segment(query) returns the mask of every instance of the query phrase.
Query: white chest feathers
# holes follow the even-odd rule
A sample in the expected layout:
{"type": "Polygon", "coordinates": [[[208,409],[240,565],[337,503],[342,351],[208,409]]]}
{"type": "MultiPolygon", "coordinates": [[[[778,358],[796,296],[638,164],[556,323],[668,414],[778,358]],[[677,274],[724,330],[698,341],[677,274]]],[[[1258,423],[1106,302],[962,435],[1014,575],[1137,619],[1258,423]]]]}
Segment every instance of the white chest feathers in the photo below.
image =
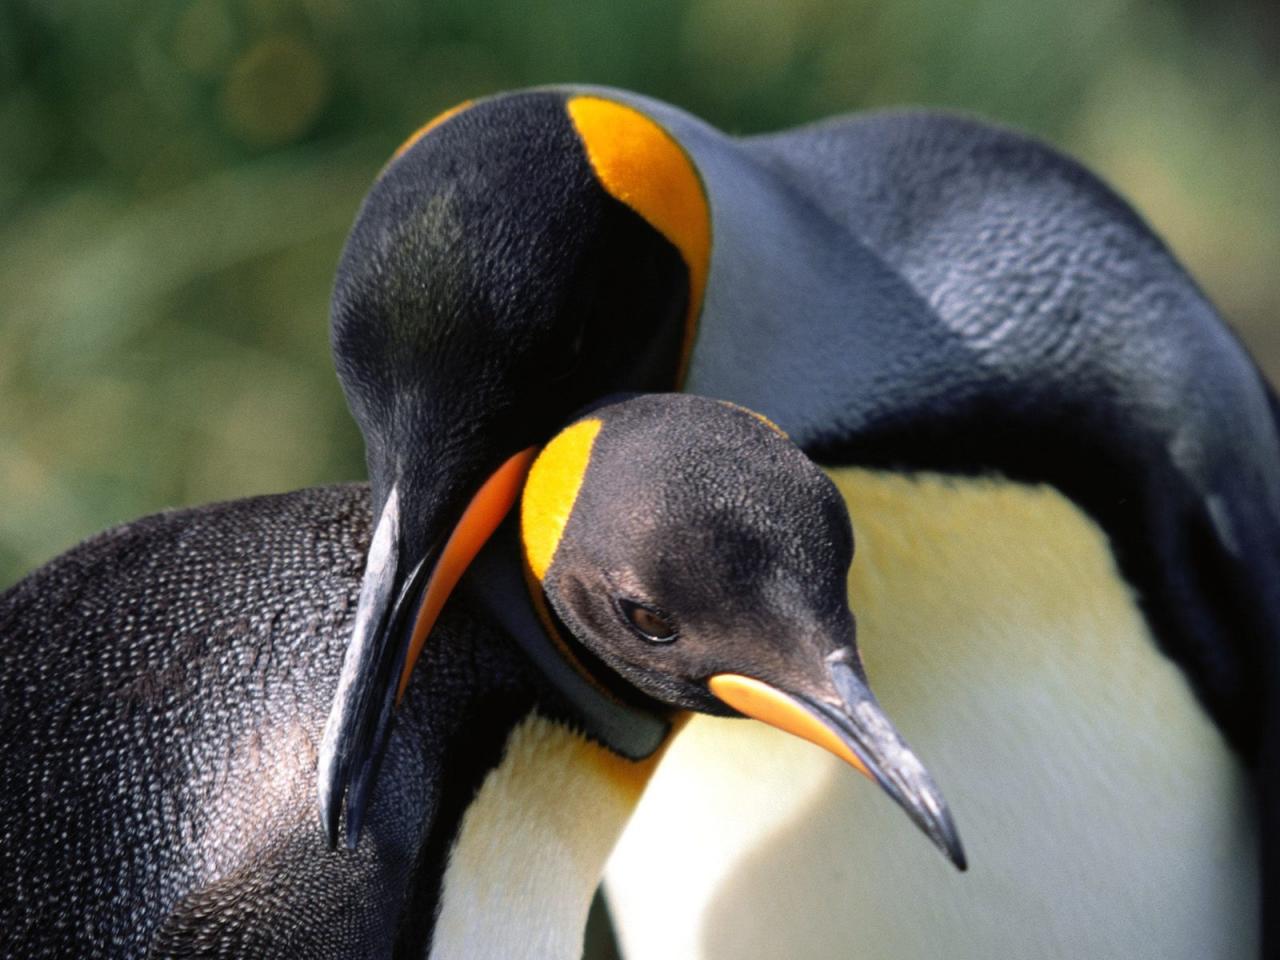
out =
{"type": "Polygon", "coordinates": [[[630,764],[557,724],[532,714],[510,734],[502,762],[490,773],[465,814],[445,872],[430,960],[576,960],[581,954],[587,912],[607,858],[637,802],[653,764],[630,764]]]}
{"type": "Polygon", "coordinates": [[[860,960],[1051,958],[1255,958],[1259,900],[1254,832],[1243,769],[1196,702],[1179,670],[1158,651],[1095,523],[1050,489],[990,480],[909,479],[849,469],[834,475],[850,505],[858,546],[849,584],[868,676],[885,709],[934,774],[951,806],[969,855],[970,873],[957,874],[882,793],[817,749],[750,722],[697,718],[673,745],[610,864],[608,890],[627,960],[860,960]]]}

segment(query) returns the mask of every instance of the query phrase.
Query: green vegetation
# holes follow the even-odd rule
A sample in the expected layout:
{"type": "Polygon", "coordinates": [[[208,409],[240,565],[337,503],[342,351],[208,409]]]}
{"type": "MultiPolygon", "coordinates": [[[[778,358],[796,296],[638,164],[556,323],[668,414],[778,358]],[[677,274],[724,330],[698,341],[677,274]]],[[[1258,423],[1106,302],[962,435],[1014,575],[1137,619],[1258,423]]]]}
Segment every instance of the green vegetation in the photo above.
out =
{"type": "Polygon", "coordinates": [[[362,450],[331,371],[326,334],[328,292],[336,256],[363,191],[392,149],[427,117],[461,99],[535,83],[579,80],[634,88],[681,105],[732,131],[761,131],[848,110],[903,104],[952,105],[1031,130],[1088,161],[1139,206],[1273,370],[1280,371],[1280,32],[1271,5],[1029,0],[850,0],[604,0],[526,5],[458,0],[0,0],[0,492],[0,585],[108,524],[162,508],[363,477],[362,450]]]}

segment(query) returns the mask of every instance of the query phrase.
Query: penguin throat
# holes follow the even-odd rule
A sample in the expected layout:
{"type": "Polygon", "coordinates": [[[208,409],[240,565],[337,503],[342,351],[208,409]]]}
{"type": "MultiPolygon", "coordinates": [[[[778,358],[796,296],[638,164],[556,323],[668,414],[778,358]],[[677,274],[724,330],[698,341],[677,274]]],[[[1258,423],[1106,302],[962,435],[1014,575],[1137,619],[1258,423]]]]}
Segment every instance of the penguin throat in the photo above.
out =
{"type": "Polygon", "coordinates": [[[546,635],[562,658],[593,690],[619,706],[650,714],[656,718],[664,718],[670,713],[669,709],[627,685],[596,655],[577,640],[555,611],[541,584],[527,563],[524,568],[526,584],[531,604],[546,635]]]}
{"type": "Polygon", "coordinates": [[[472,563],[467,589],[492,619],[519,647],[544,680],[549,698],[543,701],[544,712],[580,728],[593,739],[620,756],[635,761],[651,757],[669,737],[672,725],[668,711],[653,701],[636,702],[618,685],[622,682],[558,624],[538,582],[520,560],[516,530],[510,519],[472,563]]]}
{"type": "Polygon", "coordinates": [[[658,753],[641,762],[630,762],[559,723],[534,713],[511,731],[501,763],[488,775],[463,817],[442,882],[440,905],[428,955],[431,960],[455,960],[460,957],[502,957],[508,960],[576,960],[581,954],[587,913],[606,861],[658,763],[658,753]]]}
{"type": "Polygon", "coordinates": [[[630,687],[590,650],[576,640],[555,612],[538,577],[526,559],[521,565],[524,595],[528,603],[527,623],[521,623],[514,617],[508,624],[508,630],[559,696],[567,709],[562,719],[579,726],[586,735],[619,756],[634,761],[646,759],[658,751],[669,738],[673,728],[671,710],[630,687]]]}

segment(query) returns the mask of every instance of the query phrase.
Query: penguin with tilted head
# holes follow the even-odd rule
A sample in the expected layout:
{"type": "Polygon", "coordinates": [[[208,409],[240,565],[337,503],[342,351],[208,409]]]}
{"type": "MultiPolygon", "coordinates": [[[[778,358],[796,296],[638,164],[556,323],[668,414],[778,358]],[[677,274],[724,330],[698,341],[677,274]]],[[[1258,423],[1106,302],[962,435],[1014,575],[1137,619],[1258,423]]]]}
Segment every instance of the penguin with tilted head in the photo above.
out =
{"type": "Polygon", "coordinates": [[[345,389],[366,437],[378,531],[320,765],[321,808],[330,836],[357,837],[396,699],[452,578],[484,540],[490,507],[509,497],[505,458],[548,437],[567,411],[611,390],[683,388],[761,410],[832,473],[864,532],[850,584],[867,655],[914,736],[938,756],[966,821],[975,867],[963,882],[909,856],[810,754],[694,723],[611,873],[615,905],[630,957],[830,956],[834,945],[892,957],[1021,955],[1252,956],[1276,880],[1280,594],[1280,450],[1272,392],[1196,285],[1135,213],[1084,169],[1043,144],[969,119],[925,112],[841,118],[773,135],[735,139],[666,104],[618,91],[572,87],[503,95],[453,109],[414,137],[381,174],[356,221],[334,288],[334,347],[345,389]],[[733,796],[741,822],[682,817],[699,842],[668,827],[680,772],[703,783],[701,797],[733,796]],[[791,763],[786,796],[723,758],[791,763]],[[679,856],[678,884],[664,871],[679,856]]]}
{"type": "Polygon", "coordinates": [[[765,420],[723,402],[668,394],[635,398],[594,410],[553,439],[532,466],[519,509],[481,553],[433,632],[399,710],[357,850],[329,850],[313,816],[316,748],[354,612],[370,518],[367,488],[360,486],[315,489],[159,515],[105,533],[60,557],[0,597],[4,730],[0,917],[6,956],[349,958],[371,956],[568,960],[580,956],[586,912],[606,860],[675,724],[687,710],[750,715],[819,744],[878,783],[951,860],[963,868],[965,855],[941,794],[875,702],[860,665],[844,582],[854,543],[843,501],[829,479],[765,420]]]}

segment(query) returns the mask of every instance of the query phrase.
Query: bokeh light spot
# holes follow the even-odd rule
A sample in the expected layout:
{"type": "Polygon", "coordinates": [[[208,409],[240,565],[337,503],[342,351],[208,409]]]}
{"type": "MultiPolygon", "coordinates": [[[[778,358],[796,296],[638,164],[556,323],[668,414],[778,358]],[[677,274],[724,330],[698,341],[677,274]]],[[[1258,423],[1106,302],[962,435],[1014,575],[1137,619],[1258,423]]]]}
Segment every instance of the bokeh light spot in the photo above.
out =
{"type": "Polygon", "coordinates": [[[254,146],[277,146],[295,141],[307,132],[326,102],[328,95],[328,78],[326,68],[317,53],[299,39],[289,36],[275,36],[260,41],[247,51],[232,67],[223,92],[223,116],[228,129],[243,141],[254,146]]]}

